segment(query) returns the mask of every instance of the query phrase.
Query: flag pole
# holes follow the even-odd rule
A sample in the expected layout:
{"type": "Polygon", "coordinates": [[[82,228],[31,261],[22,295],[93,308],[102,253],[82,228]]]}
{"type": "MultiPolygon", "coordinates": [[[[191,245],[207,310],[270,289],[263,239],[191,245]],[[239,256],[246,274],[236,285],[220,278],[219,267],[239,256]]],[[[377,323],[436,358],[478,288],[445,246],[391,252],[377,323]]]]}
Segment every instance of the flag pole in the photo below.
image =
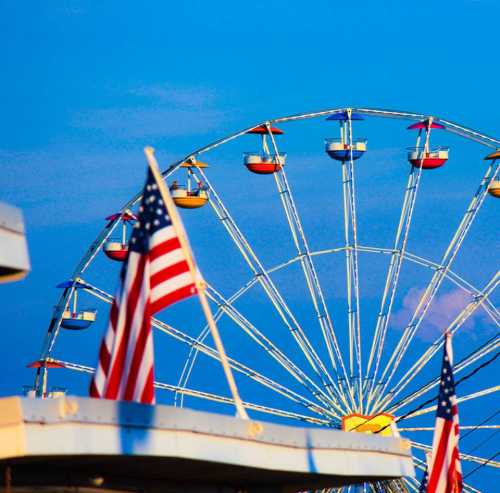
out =
{"type": "Polygon", "coordinates": [[[206,286],[201,276],[197,271],[194,260],[184,228],[177,211],[177,209],[167,189],[159,169],[157,161],[154,155],[154,149],[147,146],[144,150],[149,166],[159,188],[160,193],[172,222],[172,224],[176,232],[190,271],[195,283],[200,303],[205,316],[221,362],[234,402],[239,417],[243,419],[249,419],[247,412],[239,395],[235,380],[229,364],[221,338],[213,317],[205,292],[206,286]]]}

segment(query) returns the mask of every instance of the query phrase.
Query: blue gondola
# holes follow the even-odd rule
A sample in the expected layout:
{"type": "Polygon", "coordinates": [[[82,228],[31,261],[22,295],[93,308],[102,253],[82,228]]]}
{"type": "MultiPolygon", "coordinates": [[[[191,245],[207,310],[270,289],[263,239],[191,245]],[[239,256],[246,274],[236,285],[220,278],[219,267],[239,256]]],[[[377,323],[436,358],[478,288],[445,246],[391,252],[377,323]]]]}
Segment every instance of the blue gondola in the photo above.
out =
{"type": "Polygon", "coordinates": [[[73,311],[67,310],[63,312],[61,324],[62,327],[69,330],[80,330],[87,329],[91,324],[95,322],[96,318],[96,310],[85,310],[73,311]]]}
{"type": "Polygon", "coordinates": [[[344,143],[342,139],[325,139],[327,154],[332,158],[339,161],[346,161],[351,159],[351,153],[353,161],[359,159],[366,151],[366,147],[367,141],[364,139],[357,139],[352,141],[352,147],[348,144],[344,143]]]}
{"type": "Polygon", "coordinates": [[[347,122],[364,120],[364,117],[359,113],[344,111],[335,113],[325,119],[329,121],[338,121],[340,126],[340,138],[330,138],[325,140],[325,150],[332,159],[343,162],[360,159],[367,150],[367,139],[352,139],[352,128],[347,122]]]}
{"type": "Polygon", "coordinates": [[[71,280],[60,283],[56,286],[63,289],[74,287],[75,289],[67,309],[63,312],[61,320],[61,327],[70,330],[80,330],[87,329],[91,324],[95,322],[97,310],[93,309],[88,309],[78,310],[77,306],[78,290],[89,286],[77,280],[71,280]]]}

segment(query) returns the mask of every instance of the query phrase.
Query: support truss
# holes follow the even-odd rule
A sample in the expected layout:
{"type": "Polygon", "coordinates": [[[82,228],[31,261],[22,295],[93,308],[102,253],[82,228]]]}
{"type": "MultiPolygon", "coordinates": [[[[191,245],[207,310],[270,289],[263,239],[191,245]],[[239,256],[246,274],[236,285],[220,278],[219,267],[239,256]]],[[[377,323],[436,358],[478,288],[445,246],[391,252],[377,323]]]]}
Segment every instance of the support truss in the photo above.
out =
{"type": "Polygon", "coordinates": [[[409,323],[404,330],[401,338],[393,352],[382,374],[382,378],[385,382],[382,389],[381,395],[384,394],[400,363],[425,316],[442,282],[451,268],[453,262],[457,255],[470,228],[478,214],[488,192],[488,187],[498,174],[499,166],[496,161],[492,161],[485,173],[474,196],[471,201],[440,263],[440,269],[436,271],[421,298],[409,323]]]}
{"type": "MultiPolygon", "coordinates": [[[[311,416],[304,415],[262,405],[244,401],[243,404],[246,409],[266,414],[278,416],[318,425],[328,426],[332,425],[329,421],[311,416]]],[[[187,388],[183,388],[163,382],[155,381],[153,386],[157,389],[164,390],[176,393],[181,393],[188,396],[211,401],[230,405],[234,407],[234,398],[223,396],[216,394],[187,388]]],[[[95,368],[88,366],[71,362],[59,360],[50,360],[61,365],[65,368],[71,370],[89,374],[94,374],[95,368]]]]}
{"type": "MultiPolygon", "coordinates": [[[[486,464],[486,459],[476,456],[469,454],[463,453],[459,453],[461,461],[466,461],[476,463],[495,468],[500,468],[500,461],[491,461],[486,464]]],[[[421,450],[425,452],[432,452],[432,447],[428,445],[423,444],[419,442],[411,441],[411,446],[417,449],[421,450]]]]}
{"type": "MultiPolygon", "coordinates": [[[[454,374],[457,375],[465,369],[481,358],[500,348],[500,336],[497,335],[485,344],[480,347],[456,364],[454,366],[454,374]]],[[[396,404],[389,408],[388,412],[393,414],[400,410],[401,408],[410,404],[418,398],[433,389],[437,388],[440,382],[440,378],[436,377],[431,381],[410,394],[396,404]]]]}
{"type": "MultiPolygon", "coordinates": [[[[290,400],[305,407],[315,413],[324,416],[329,416],[335,421],[340,422],[341,416],[330,409],[322,407],[281,384],[247,366],[233,358],[228,357],[228,362],[232,369],[278,394],[288,398],[290,400]]],[[[199,351],[215,360],[220,362],[220,357],[217,351],[211,347],[181,331],[153,317],[151,323],[153,327],[190,347],[195,347],[199,351]]],[[[101,300],[109,304],[112,303],[113,297],[104,291],[87,283],[86,291],[101,300]]]]}
{"type": "MultiPolygon", "coordinates": [[[[351,398],[351,405],[354,405],[352,390],[334,328],[315,266],[311,254],[309,246],[286,173],[284,166],[280,171],[274,174],[276,185],[285,213],[297,254],[311,298],[328,352],[333,369],[336,373],[340,372],[347,385],[348,391],[351,398]]],[[[268,134],[271,140],[275,155],[279,157],[279,151],[274,136],[267,125],[268,134]]],[[[338,397],[345,399],[343,392],[336,392],[338,397]]]]}
{"type": "Polygon", "coordinates": [[[198,169],[209,189],[211,197],[210,203],[217,217],[221,221],[230,237],[234,242],[252,272],[256,277],[282,320],[306,358],[314,372],[325,389],[332,393],[332,389],[338,386],[334,381],[290,309],[265,268],[238,227],[216,191],[206,176],[202,169],[198,169]]]}
{"type": "MultiPolygon", "coordinates": [[[[434,342],[420,357],[404,374],[399,381],[391,390],[387,395],[382,405],[386,406],[409,385],[409,384],[422,370],[432,358],[442,347],[444,343],[442,336],[439,336],[434,342]]],[[[498,271],[485,287],[481,296],[476,296],[458,315],[447,328],[446,331],[454,335],[464,324],[484,303],[494,291],[500,282],[500,274],[498,271]]]]}
{"type": "MultiPolygon", "coordinates": [[[[414,210],[423,169],[421,161],[421,166],[417,168],[411,166],[402,206],[400,218],[394,242],[393,252],[391,258],[383,292],[375,329],[373,339],[367,370],[367,374],[369,374],[373,359],[376,353],[374,371],[372,377],[372,384],[369,392],[367,406],[369,407],[375,393],[377,376],[384,346],[392,309],[396,293],[403,260],[405,255],[414,210]]],[[[428,149],[431,131],[431,124],[426,132],[424,149],[428,149]]],[[[420,143],[421,133],[419,132],[416,147],[418,148],[420,143]]]]}

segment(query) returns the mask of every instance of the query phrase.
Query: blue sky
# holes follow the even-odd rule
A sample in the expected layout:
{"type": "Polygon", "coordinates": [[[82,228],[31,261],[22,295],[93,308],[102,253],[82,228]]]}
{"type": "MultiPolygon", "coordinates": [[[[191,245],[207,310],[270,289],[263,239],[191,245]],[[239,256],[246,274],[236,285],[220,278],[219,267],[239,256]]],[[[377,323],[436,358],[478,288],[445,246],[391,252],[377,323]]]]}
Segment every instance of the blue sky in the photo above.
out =
{"type": "MultiPolygon", "coordinates": [[[[0,132],[1,199],[24,209],[33,270],[25,281],[1,287],[3,324],[1,395],[16,393],[33,378],[23,365],[36,358],[58,293],[54,286],[67,277],[104,222],[103,218],[118,208],[141,187],[144,175],[143,146],[153,144],[163,165],[218,137],[269,118],[305,111],[353,105],[407,110],[438,115],[499,137],[498,110],[497,23],[500,7],[493,0],[432,2],[343,2],[319,1],[306,6],[301,2],[270,1],[238,2],[115,2],[51,1],[26,4],[1,1],[0,40],[4,48],[0,132]]],[[[322,138],[336,134],[335,126],[319,122],[288,125],[282,142],[290,157],[288,172],[313,249],[342,244],[339,174],[322,151],[322,138]],[[315,205],[322,202],[330,205],[319,212],[315,205]]],[[[359,169],[360,191],[359,216],[361,241],[390,247],[407,172],[403,150],[414,138],[405,129],[405,122],[370,121],[359,123],[359,133],[368,136],[370,150],[359,169]]],[[[482,174],[484,150],[448,134],[438,134],[435,142],[451,145],[449,166],[425,176],[409,248],[437,261],[482,174]]],[[[247,137],[208,156],[213,179],[266,265],[274,265],[292,250],[272,182],[248,174],[241,165],[241,152],[255,147],[256,140],[247,137]]],[[[246,269],[207,207],[184,218],[203,271],[227,294],[246,278],[246,269]],[[228,264],[235,274],[225,275],[228,264]]],[[[481,287],[496,270],[498,240],[491,225],[498,219],[498,204],[487,203],[455,265],[469,279],[481,287]]],[[[60,352],[86,364],[93,364],[93,354],[105,324],[106,310],[103,306],[94,334],[63,335],[60,352]]],[[[318,260],[318,271],[333,288],[326,294],[334,312],[342,317],[343,259],[330,262],[318,260]]],[[[398,321],[404,320],[426,278],[418,269],[407,267],[396,305],[398,321]]],[[[362,285],[367,321],[373,321],[385,266],[384,262],[361,260],[375,271],[362,285]]],[[[300,272],[292,269],[276,278],[304,321],[310,314],[303,301],[307,293],[294,284],[300,272]]],[[[462,303],[451,286],[443,286],[445,292],[428,320],[427,332],[450,320],[451,313],[439,318],[448,306],[462,303]]],[[[493,330],[484,316],[475,317],[457,350],[460,355],[493,330]]],[[[91,275],[113,292],[117,269],[99,258],[91,275]]],[[[257,289],[242,305],[265,324],[272,320],[257,289]]],[[[164,380],[174,383],[170,368],[181,363],[168,351],[158,370],[164,380]]],[[[182,323],[191,307],[189,303],[166,317],[182,323]]],[[[227,344],[251,359],[253,353],[237,338],[227,344]]],[[[75,392],[85,392],[86,381],[74,380],[75,392]]],[[[465,422],[487,416],[472,409],[465,422]]],[[[193,315],[192,325],[199,327],[202,322],[193,315]]],[[[496,451],[488,446],[475,453],[496,451]]],[[[57,383],[65,384],[63,377],[55,377],[57,383]]],[[[209,385],[201,376],[196,383],[209,385]]]]}

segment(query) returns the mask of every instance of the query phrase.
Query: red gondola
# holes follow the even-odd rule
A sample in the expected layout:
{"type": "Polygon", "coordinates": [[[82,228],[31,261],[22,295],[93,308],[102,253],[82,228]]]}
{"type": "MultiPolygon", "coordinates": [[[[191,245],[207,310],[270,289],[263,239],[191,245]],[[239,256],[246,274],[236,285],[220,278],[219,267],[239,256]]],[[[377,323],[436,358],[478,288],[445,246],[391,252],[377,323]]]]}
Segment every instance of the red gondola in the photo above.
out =
{"type": "Polygon", "coordinates": [[[249,134],[256,134],[261,135],[261,141],[262,151],[250,152],[244,153],[244,163],[248,170],[254,173],[262,175],[272,174],[281,170],[286,160],[286,153],[276,153],[273,144],[273,153],[270,149],[267,140],[269,134],[276,135],[281,135],[284,133],[281,129],[271,126],[261,125],[247,132],[249,134]]]}
{"type": "Polygon", "coordinates": [[[116,213],[106,217],[106,220],[113,221],[120,219],[122,226],[122,233],[120,239],[111,239],[105,242],[103,246],[103,251],[107,257],[113,260],[121,262],[125,261],[128,252],[127,233],[127,223],[135,222],[138,218],[129,210],[124,210],[126,211],[116,213]]]}
{"type": "Polygon", "coordinates": [[[449,155],[449,147],[437,147],[433,149],[430,148],[430,144],[428,139],[425,139],[425,143],[421,147],[422,133],[424,129],[426,133],[433,129],[444,130],[445,126],[439,123],[435,122],[431,119],[427,119],[413,124],[408,127],[408,129],[417,129],[418,131],[416,146],[408,149],[408,160],[412,166],[424,169],[433,169],[438,168],[444,165],[448,159],[449,155]]]}

